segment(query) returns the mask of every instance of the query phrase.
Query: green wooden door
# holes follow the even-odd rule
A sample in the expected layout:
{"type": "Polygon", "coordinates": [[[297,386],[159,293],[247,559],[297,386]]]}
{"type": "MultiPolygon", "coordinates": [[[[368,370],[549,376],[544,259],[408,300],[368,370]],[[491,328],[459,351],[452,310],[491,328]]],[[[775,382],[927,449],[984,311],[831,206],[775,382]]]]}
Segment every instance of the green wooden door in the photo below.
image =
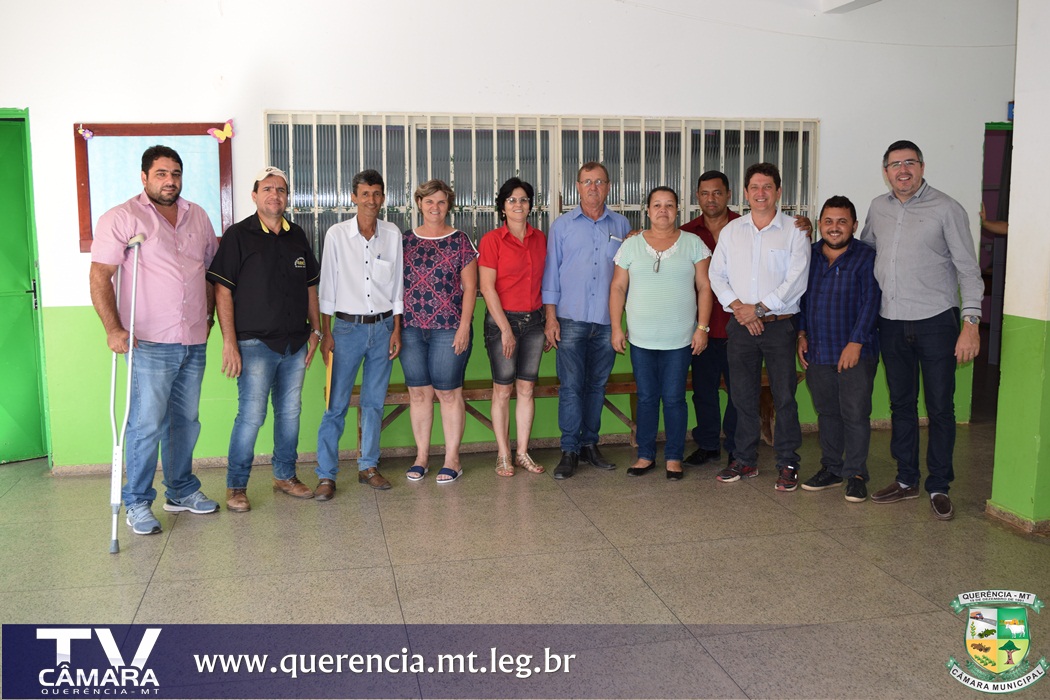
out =
{"type": "Polygon", "coordinates": [[[0,251],[0,463],[39,457],[46,454],[43,408],[41,359],[33,246],[29,189],[28,137],[27,120],[17,118],[0,118],[0,251]]]}

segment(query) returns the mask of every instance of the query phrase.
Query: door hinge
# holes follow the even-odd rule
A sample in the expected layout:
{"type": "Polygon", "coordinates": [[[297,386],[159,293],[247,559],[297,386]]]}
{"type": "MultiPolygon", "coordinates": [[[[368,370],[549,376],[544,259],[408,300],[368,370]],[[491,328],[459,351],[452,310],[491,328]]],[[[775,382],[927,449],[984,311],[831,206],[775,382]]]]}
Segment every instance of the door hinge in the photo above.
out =
{"type": "Polygon", "coordinates": [[[33,309],[34,311],[39,309],[39,303],[37,291],[37,280],[33,279],[31,282],[32,288],[26,291],[27,294],[33,294],[33,309]]]}

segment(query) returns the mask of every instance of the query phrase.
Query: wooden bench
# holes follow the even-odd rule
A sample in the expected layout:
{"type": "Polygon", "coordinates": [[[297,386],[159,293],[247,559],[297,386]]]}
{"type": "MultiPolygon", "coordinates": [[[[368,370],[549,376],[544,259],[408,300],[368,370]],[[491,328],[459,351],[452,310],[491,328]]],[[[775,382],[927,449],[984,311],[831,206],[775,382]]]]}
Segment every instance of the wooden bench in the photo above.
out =
{"type": "MultiPolygon", "coordinates": [[[[630,395],[632,417],[636,411],[636,396],[637,390],[633,375],[629,373],[612,374],[606,385],[604,406],[630,430],[630,445],[636,445],[636,422],[610,401],[609,397],[617,395],[630,395]]],[[[472,416],[491,431],[493,427],[490,417],[481,412],[472,402],[491,401],[493,392],[491,379],[473,379],[464,381],[463,391],[466,413],[472,416]]],[[[408,389],[404,383],[393,383],[389,385],[384,405],[395,406],[394,410],[385,416],[381,427],[385,429],[408,409],[410,401],[408,389]]],[[[558,377],[540,377],[536,384],[533,393],[534,398],[549,398],[558,396],[560,385],[558,377]]],[[[350,402],[351,407],[360,407],[360,384],[354,386],[350,402]]],[[[356,424],[359,446],[361,435],[360,412],[358,410],[356,424]]],[[[517,394],[512,388],[512,398],[517,394]]]]}
{"type": "MultiPolygon", "coordinates": [[[[629,373],[611,374],[606,386],[604,406],[630,430],[630,445],[636,446],[637,387],[633,374],[629,373]],[[608,397],[618,395],[630,395],[630,416],[621,411],[608,397]]],[[[492,401],[492,379],[473,379],[465,381],[463,391],[466,413],[472,416],[491,431],[493,427],[490,417],[482,413],[472,402],[492,401]]],[[[384,405],[396,407],[383,418],[382,429],[386,428],[409,408],[410,399],[407,386],[403,383],[394,383],[389,385],[384,405]]],[[[767,374],[763,369],[760,408],[761,434],[763,441],[771,445],[775,412],[767,374]]],[[[560,384],[557,377],[540,377],[533,391],[534,398],[558,397],[560,384]]],[[[360,384],[356,384],[353,390],[349,405],[360,409],[360,384]]],[[[361,422],[360,411],[356,411],[357,445],[361,445],[361,422]]],[[[803,381],[804,373],[798,372],[798,382],[803,381]]],[[[726,390],[723,382],[721,389],[726,390]]]]}

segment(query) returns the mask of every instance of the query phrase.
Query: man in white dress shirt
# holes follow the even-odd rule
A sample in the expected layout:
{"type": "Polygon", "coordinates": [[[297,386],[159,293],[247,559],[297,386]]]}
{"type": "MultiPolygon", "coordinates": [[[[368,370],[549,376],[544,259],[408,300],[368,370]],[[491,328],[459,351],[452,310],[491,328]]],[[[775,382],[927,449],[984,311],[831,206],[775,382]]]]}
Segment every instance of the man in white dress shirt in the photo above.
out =
{"type": "Polygon", "coordinates": [[[792,318],[799,310],[799,300],[807,288],[811,246],[807,237],[800,234],[793,218],[777,210],[781,190],[781,177],[775,165],[760,162],[747,169],[744,182],[750,213],[728,223],[721,232],[710,266],[710,283],[719,303],[733,315],[727,326],[729,366],[732,388],[732,399],[738,415],[733,458],[728,467],[717,475],[718,481],[731,482],[756,476],[760,430],[759,407],[764,359],[776,411],[774,446],[779,477],[774,487],[779,491],[794,491],[797,487],[801,433],[795,397],[796,382],[795,355],[796,332],[792,318]]]}
{"type": "Polygon", "coordinates": [[[347,410],[358,369],[363,364],[360,407],[362,432],[358,463],[358,481],[375,489],[390,489],[390,482],[378,472],[379,445],[384,403],[393,361],[400,352],[400,324],[403,311],[403,261],[401,233],[397,227],[378,218],[385,200],[384,183],[381,174],[374,170],[364,170],[353,177],[351,199],[357,207],[357,216],[331,227],[326,235],[323,251],[319,289],[322,335],[321,347],[323,361],[333,363],[328,406],[318,431],[318,485],[314,493],[316,500],[331,500],[336,490],[339,442],[344,429],[347,410]]]}

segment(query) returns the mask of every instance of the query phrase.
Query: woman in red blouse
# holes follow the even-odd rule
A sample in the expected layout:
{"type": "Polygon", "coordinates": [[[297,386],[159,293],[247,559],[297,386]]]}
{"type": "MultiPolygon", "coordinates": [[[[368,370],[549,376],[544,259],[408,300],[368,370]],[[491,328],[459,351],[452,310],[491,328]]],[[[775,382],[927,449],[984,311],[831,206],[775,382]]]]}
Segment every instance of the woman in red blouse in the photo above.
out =
{"type": "Polygon", "coordinates": [[[479,245],[479,270],[480,286],[487,308],[484,324],[485,345],[489,356],[493,380],[492,421],[498,449],[496,473],[501,476],[514,476],[515,465],[534,473],[541,473],[545,470],[528,455],[528,444],[534,416],[533,388],[537,380],[542,353],[546,350],[541,285],[546,252],[545,234],[527,223],[534,191],[530,184],[514,177],[503,184],[496,197],[496,207],[504,226],[484,234],[479,245]],[[515,389],[517,397],[516,407],[517,455],[512,460],[509,437],[509,400],[515,389]]]}

